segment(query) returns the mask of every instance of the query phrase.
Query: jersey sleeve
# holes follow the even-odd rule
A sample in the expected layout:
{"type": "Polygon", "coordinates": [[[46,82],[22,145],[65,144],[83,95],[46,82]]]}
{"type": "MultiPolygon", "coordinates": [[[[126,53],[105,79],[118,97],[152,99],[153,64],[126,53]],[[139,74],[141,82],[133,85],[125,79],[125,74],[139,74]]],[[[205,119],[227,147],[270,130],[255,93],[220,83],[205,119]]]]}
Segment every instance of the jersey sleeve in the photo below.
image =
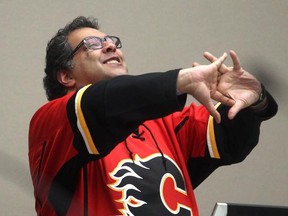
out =
{"type": "Polygon", "coordinates": [[[176,92],[176,82],[179,70],[175,70],[162,73],[152,73],[136,76],[126,75],[117,77],[110,80],[102,81],[96,84],[81,88],[71,99],[68,104],[67,109],[68,114],[75,136],[75,145],[79,152],[87,153],[91,155],[97,155],[98,158],[107,155],[118,143],[122,141],[140,124],[147,120],[155,119],[169,114],[182,109],[185,105],[186,97],[177,97],[176,92]]]}
{"type": "Polygon", "coordinates": [[[191,158],[188,162],[188,169],[194,189],[211,174],[216,169],[220,166],[238,163],[244,160],[254,148],[258,144],[260,132],[260,127],[262,122],[271,118],[278,112],[278,106],[276,102],[270,94],[267,92],[268,106],[260,112],[256,112],[249,108],[247,108],[239,112],[233,120],[228,119],[227,115],[228,113],[229,107],[221,105],[217,108],[221,115],[221,123],[218,125],[210,115],[207,126],[207,145],[204,151],[205,152],[204,157],[191,158]]]}
{"type": "Polygon", "coordinates": [[[211,158],[220,159],[224,165],[227,165],[243,161],[246,157],[253,149],[257,144],[259,140],[260,132],[260,127],[262,122],[271,118],[276,114],[278,109],[278,105],[269,93],[267,92],[268,105],[265,109],[260,112],[256,112],[249,108],[247,108],[239,112],[239,114],[232,120],[228,119],[227,115],[229,107],[222,105],[219,106],[218,110],[221,114],[222,118],[222,124],[216,124],[211,116],[208,123],[207,137],[209,155],[211,158]]]}
{"type": "Polygon", "coordinates": [[[188,169],[194,188],[196,187],[216,169],[220,166],[238,163],[244,160],[258,143],[260,132],[260,127],[262,122],[271,118],[277,113],[278,106],[272,96],[267,91],[268,106],[260,112],[256,112],[249,108],[244,109],[238,113],[236,117],[232,120],[228,119],[228,112],[230,107],[218,103],[217,109],[221,115],[221,123],[217,124],[209,114],[205,107],[192,105],[176,115],[177,125],[175,128],[175,133],[183,153],[188,165],[188,169]]]}

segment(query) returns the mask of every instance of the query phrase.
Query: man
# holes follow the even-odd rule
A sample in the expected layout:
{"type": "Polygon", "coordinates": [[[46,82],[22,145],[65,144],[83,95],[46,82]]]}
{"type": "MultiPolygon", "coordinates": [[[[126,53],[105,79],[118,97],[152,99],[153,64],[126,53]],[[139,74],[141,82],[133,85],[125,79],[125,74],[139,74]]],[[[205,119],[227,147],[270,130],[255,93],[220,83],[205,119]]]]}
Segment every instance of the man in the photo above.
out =
{"type": "Polygon", "coordinates": [[[36,203],[37,215],[130,215],[199,215],[193,191],[202,181],[218,167],[242,161],[257,144],[261,122],[275,116],[278,105],[257,79],[241,68],[235,51],[230,52],[234,67],[227,67],[223,63],[227,56],[225,53],[218,59],[208,52],[203,55],[212,63],[208,65],[195,64],[193,68],[171,70],[163,73],[151,73],[135,76],[127,75],[127,67],[121,49],[122,45],[119,38],[99,31],[97,21],[91,18],[79,17],[58,31],[48,44],[47,49],[44,84],[49,102],[40,108],[31,119],[29,134],[29,159],[36,203]],[[184,107],[188,93],[204,105],[200,106],[192,104],[188,107],[184,107]],[[222,103],[215,109],[212,99],[222,103]]]}

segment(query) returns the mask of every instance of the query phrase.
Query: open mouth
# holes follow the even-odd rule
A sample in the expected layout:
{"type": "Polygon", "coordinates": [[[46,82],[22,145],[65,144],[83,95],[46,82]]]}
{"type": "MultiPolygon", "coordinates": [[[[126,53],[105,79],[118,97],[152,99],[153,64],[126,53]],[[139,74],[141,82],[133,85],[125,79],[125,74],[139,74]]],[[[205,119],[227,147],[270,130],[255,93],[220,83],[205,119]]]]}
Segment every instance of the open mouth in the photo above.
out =
{"type": "Polygon", "coordinates": [[[117,57],[114,57],[110,58],[104,61],[103,63],[106,64],[120,64],[120,59],[117,57]]]}

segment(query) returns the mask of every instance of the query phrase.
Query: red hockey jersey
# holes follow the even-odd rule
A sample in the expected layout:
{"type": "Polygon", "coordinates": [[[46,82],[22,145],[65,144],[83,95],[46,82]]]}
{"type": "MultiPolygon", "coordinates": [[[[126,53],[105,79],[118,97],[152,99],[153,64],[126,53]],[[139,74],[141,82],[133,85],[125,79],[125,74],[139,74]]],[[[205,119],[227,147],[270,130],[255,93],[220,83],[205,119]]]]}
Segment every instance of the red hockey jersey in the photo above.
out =
{"type": "Polygon", "coordinates": [[[38,215],[67,215],[71,216],[90,215],[130,215],[198,215],[193,189],[199,184],[214,170],[220,165],[235,163],[243,160],[258,142],[260,124],[262,120],[275,114],[275,108],[270,112],[265,112],[265,118],[257,116],[249,110],[241,113],[236,124],[226,119],[227,107],[223,106],[219,107],[222,117],[222,124],[216,126],[205,108],[194,104],[184,108],[186,95],[176,96],[176,84],[177,70],[164,73],[156,73],[139,76],[123,76],[83,88],[76,92],[50,102],[39,109],[31,119],[29,134],[29,159],[36,203],[36,210],[38,215]],[[248,126],[243,130],[239,131],[240,126],[248,126]]]}

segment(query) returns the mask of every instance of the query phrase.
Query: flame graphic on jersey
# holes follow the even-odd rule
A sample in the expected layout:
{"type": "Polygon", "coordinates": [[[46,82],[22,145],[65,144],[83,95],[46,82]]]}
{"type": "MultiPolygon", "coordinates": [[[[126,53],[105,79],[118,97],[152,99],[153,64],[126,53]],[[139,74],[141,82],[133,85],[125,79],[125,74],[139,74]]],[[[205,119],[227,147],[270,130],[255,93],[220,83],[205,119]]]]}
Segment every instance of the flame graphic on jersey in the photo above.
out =
{"type": "Polygon", "coordinates": [[[156,212],[160,215],[186,215],[192,216],[191,210],[189,207],[189,199],[186,192],[186,188],[181,171],[177,165],[172,159],[165,155],[166,161],[166,169],[162,163],[162,157],[158,152],[143,159],[136,154],[134,160],[126,159],[120,161],[113,171],[109,173],[114,182],[108,186],[119,194],[120,199],[114,200],[120,203],[122,207],[119,210],[123,216],[146,215],[153,210],[152,214],[156,212]]]}
{"type": "Polygon", "coordinates": [[[131,159],[126,159],[122,161],[118,165],[114,170],[114,171],[110,173],[111,178],[115,180],[115,183],[109,185],[110,187],[116,191],[120,191],[122,192],[122,196],[117,202],[123,203],[124,207],[121,211],[122,214],[126,216],[131,216],[135,215],[129,210],[129,207],[139,207],[145,204],[146,204],[146,202],[138,199],[133,196],[126,194],[130,190],[134,190],[140,192],[142,191],[138,189],[138,188],[131,184],[122,184],[123,180],[124,179],[128,177],[136,178],[138,179],[142,179],[142,177],[135,173],[135,171],[125,164],[134,164],[139,166],[145,169],[150,169],[147,167],[143,166],[143,165],[140,160],[141,158],[137,155],[136,154],[134,161],[131,161],[131,159]],[[119,176],[118,173],[122,173],[119,176]]]}

